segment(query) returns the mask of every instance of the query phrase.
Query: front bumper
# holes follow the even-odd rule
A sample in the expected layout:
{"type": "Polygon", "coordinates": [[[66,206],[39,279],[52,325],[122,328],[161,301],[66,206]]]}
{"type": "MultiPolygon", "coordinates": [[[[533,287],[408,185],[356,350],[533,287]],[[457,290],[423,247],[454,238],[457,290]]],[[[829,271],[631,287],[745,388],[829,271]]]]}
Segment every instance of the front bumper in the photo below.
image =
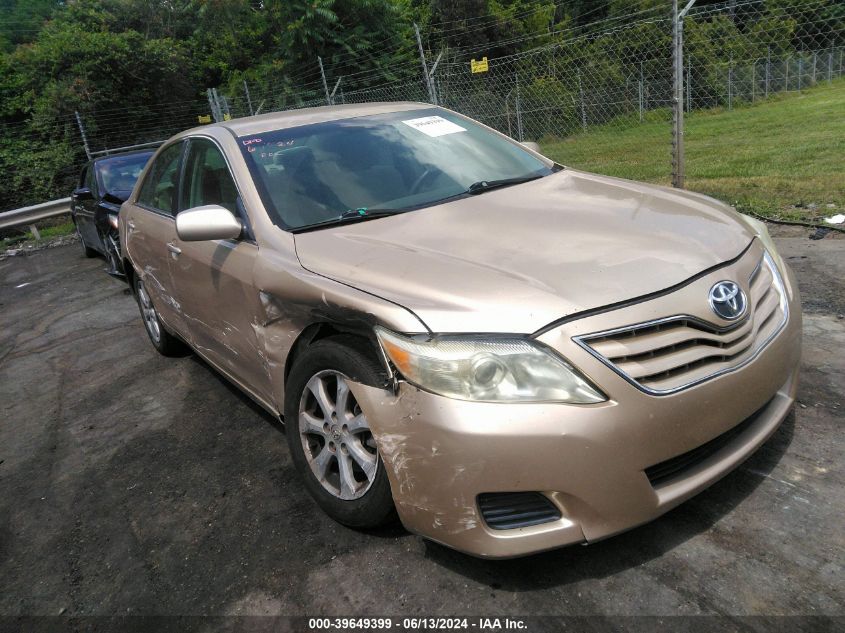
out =
{"type": "MultiPolygon", "coordinates": [[[[791,271],[784,274],[790,317],[778,335],[750,362],[735,370],[671,395],[653,396],[636,388],[572,341],[573,336],[603,329],[608,320],[623,324],[641,321],[644,314],[662,315],[676,313],[678,296],[674,293],[643,303],[572,322],[543,334],[539,339],[565,356],[611,397],[607,403],[584,406],[553,404],[497,404],[460,401],[438,396],[401,382],[398,394],[354,383],[351,388],[367,416],[388,474],[399,517],[408,530],[473,555],[494,558],[514,557],[575,543],[596,541],[652,520],[715,482],[740,464],[772,434],[789,412],[795,397],[801,346],[800,302],[791,271]],[[545,494],[560,510],[561,518],[549,523],[507,530],[491,530],[480,514],[477,498],[481,493],[535,491],[545,494]],[[693,450],[736,427],[748,419],[740,432],[708,455],[688,465],[668,479],[652,484],[645,469],[693,450]]],[[[691,283],[679,292],[698,293],[726,276],[724,268],[691,283]]]]}

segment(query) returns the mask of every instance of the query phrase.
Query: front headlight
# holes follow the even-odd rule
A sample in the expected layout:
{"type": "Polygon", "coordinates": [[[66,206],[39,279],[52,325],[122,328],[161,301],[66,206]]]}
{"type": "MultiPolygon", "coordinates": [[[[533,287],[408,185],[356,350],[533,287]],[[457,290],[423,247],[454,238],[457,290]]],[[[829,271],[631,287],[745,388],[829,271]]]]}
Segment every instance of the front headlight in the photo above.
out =
{"type": "Polygon", "coordinates": [[[606,401],[606,397],[575,369],[558,356],[522,338],[493,338],[462,336],[444,336],[429,340],[418,340],[394,333],[381,327],[375,327],[376,333],[386,354],[405,379],[421,388],[444,396],[465,400],[492,402],[560,402],[574,404],[588,404],[606,401]]]}
{"type": "Polygon", "coordinates": [[[114,214],[109,214],[108,217],[108,224],[117,231],[119,225],[118,220],[118,215],[114,214]]]}
{"type": "Polygon", "coordinates": [[[743,214],[742,217],[743,219],[755,233],[762,243],[765,249],[770,255],[778,270],[782,272],[785,270],[784,263],[777,250],[765,224],[765,223],[751,216],[743,214]]]}

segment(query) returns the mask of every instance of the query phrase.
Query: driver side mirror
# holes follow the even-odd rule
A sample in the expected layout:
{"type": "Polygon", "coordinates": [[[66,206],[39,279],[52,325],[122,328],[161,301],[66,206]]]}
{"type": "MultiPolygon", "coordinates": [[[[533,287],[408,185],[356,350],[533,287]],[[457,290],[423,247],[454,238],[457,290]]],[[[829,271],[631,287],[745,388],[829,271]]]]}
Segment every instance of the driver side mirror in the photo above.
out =
{"type": "Polygon", "coordinates": [[[75,200],[80,201],[84,201],[93,200],[94,197],[92,191],[87,187],[81,187],[72,192],[72,196],[75,200]]]}
{"type": "Polygon", "coordinates": [[[184,210],[176,215],[176,232],[181,241],[202,241],[226,239],[238,239],[243,233],[243,224],[230,211],[220,205],[206,205],[184,210]]]}

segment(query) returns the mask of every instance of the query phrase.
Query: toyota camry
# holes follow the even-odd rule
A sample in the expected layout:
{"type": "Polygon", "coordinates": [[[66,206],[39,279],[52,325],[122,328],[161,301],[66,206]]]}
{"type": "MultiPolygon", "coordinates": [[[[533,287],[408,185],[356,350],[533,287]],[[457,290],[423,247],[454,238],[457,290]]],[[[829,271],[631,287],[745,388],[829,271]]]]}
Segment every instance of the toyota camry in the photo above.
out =
{"type": "Polygon", "coordinates": [[[188,346],[264,408],[284,420],[291,458],[307,491],[327,514],[349,527],[370,528],[398,518],[411,531],[473,555],[502,558],[602,539],[654,519],[731,472],[773,433],[794,404],[800,352],[801,314],[796,282],[761,223],[703,195],[587,173],[555,163],[535,151],[458,113],[419,103],[388,103],[306,109],[227,121],[180,133],[155,152],[118,218],[125,265],[150,341],[165,356],[188,346]]]}

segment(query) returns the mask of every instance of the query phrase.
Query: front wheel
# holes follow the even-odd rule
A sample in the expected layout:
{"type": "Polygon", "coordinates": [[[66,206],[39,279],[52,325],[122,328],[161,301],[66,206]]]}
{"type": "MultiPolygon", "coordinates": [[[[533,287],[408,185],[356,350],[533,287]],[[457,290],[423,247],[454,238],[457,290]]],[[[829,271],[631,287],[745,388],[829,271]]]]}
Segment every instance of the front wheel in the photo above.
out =
{"type": "Polygon", "coordinates": [[[309,347],[295,363],[287,383],[285,402],[286,434],[294,463],[303,478],[307,490],[323,510],[336,521],[353,528],[373,528],[387,523],[394,518],[394,508],[388,479],[367,419],[349,388],[350,381],[373,385],[381,381],[382,368],[361,351],[356,339],[349,337],[336,337],[322,340],[309,347]]]}
{"type": "Polygon", "coordinates": [[[99,255],[98,251],[92,248],[87,245],[77,222],[74,220],[74,224],[78,238],[84,253],[85,257],[89,258],[93,258],[99,255]]]}
{"type": "Polygon", "coordinates": [[[109,265],[108,274],[122,277],[124,273],[118,245],[117,241],[118,237],[110,232],[108,233],[100,233],[101,240],[105,247],[105,251],[106,259],[109,265]]]}

